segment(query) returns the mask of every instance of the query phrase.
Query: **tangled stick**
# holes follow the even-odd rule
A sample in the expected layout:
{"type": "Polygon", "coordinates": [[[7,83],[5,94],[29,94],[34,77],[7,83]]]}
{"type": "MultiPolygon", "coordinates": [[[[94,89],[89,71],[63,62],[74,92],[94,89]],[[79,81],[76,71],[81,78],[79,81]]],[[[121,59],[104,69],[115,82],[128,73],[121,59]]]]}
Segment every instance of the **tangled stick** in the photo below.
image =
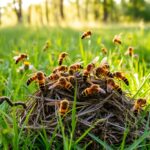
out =
{"type": "Polygon", "coordinates": [[[5,100],[11,107],[21,105],[25,110],[27,108],[26,104],[22,102],[15,102],[13,103],[10,99],[10,98],[3,96],[4,97],[0,97],[0,104],[2,104],[5,100]]]}

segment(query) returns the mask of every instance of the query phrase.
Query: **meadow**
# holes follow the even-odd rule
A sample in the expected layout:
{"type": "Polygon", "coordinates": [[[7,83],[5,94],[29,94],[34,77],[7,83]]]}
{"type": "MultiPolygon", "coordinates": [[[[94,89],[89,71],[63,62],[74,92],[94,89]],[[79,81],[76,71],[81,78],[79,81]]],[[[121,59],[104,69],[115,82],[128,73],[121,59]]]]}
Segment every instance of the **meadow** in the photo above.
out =
{"type": "MultiPolygon", "coordinates": [[[[101,59],[107,56],[107,59],[111,67],[111,71],[117,70],[125,73],[129,81],[130,85],[128,86],[122,85],[122,89],[130,96],[134,98],[140,98],[138,97],[146,98],[149,104],[150,99],[149,94],[150,96],[150,56],[149,58],[150,48],[149,42],[150,36],[150,26],[118,26],[113,26],[101,26],[97,28],[90,28],[92,35],[90,39],[81,40],[81,35],[87,28],[78,29],[57,27],[32,27],[18,26],[14,27],[0,28],[0,96],[8,96],[14,101],[26,101],[29,95],[35,92],[36,88],[36,83],[29,87],[26,86],[26,81],[33,72],[29,70],[20,75],[17,71],[17,69],[21,64],[16,65],[13,59],[14,56],[20,53],[27,53],[29,56],[29,60],[36,70],[43,70],[48,76],[56,65],[57,66],[58,57],[59,53],[64,51],[70,54],[65,62],[68,66],[74,62],[83,61],[83,65],[85,66],[98,55],[101,59]],[[129,46],[134,47],[134,53],[139,56],[136,58],[132,58],[124,54],[129,46]],[[121,33],[122,43],[121,45],[115,45],[112,41],[114,35],[121,33]],[[45,52],[42,49],[48,39],[50,42],[50,46],[45,52]],[[101,48],[105,46],[109,50],[106,55],[102,53],[101,48]]],[[[13,147],[13,149],[20,149],[20,144],[23,149],[36,149],[40,145],[42,145],[44,149],[50,149],[49,145],[52,141],[49,139],[43,130],[44,134],[39,133],[41,136],[41,140],[39,140],[38,145],[32,145],[34,136],[30,130],[26,136],[18,129],[15,114],[17,108],[12,108],[8,106],[9,105],[5,103],[0,106],[0,149],[9,149],[9,147],[13,147]]],[[[125,145],[124,141],[116,148],[114,145],[112,149],[125,149],[145,148],[150,148],[150,145],[144,140],[149,136],[147,131],[131,145],[125,145]]],[[[103,149],[111,149],[108,145],[99,139],[94,138],[102,145],[103,149]]],[[[81,149],[78,145],[77,149],[81,149]]],[[[68,149],[72,148],[70,145],[68,149]]],[[[59,143],[58,148],[59,150],[59,143]]]]}

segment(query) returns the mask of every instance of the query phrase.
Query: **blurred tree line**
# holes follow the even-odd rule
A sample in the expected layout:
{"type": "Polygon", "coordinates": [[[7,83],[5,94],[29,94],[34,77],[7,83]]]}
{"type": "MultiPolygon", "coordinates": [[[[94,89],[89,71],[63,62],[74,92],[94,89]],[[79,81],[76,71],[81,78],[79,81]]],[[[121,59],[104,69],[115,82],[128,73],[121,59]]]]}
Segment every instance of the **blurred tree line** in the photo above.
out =
{"type": "Polygon", "coordinates": [[[4,7],[0,6],[0,25],[3,21],[2,17],[5,15],[9,19],[11,15],[15,15],[17,23],[26,23],[31,24],[34,22],[38,22],[41,24],[49,24],[53,22],[59,23],[61,21],[67,21],[65,20],[74,21],[81,21],[112,22],[133,21],[137,20],[150,21],[150,0],[119,0],[121,1],[115,0],[44,0],[40,3],[36,4],[31,4],[25,9],[23,4],[24,4],[26,0],[12,0],[12,2],[10,2],[4,7]]]}

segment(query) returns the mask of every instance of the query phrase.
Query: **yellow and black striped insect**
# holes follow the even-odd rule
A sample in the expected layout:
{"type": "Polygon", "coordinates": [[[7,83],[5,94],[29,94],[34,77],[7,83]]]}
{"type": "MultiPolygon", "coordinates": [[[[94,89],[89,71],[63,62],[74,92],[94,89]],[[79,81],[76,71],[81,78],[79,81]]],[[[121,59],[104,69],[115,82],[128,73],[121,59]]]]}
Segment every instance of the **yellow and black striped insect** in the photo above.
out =
{"type": "Polygon", "coordinates": [[[31,84],[32,82],[36,80],[38,82],[40,90],[43,91],[45,90],[45,75],[42,71],[38,71],[36,74],[27,80],[27,86],[31,84]]]}
{"type": "Polygon", "coordinates": [[[18,64],[19,62],[25,60],[23,59],[27,59],[28,55],[27,57],[27,54],[21,54],[18,56],[14,56],[15,63],[18,64]]]}
{"type": "Polygon", "coordinates": [[[105,94],[106,93],[104,89],[103,91],[102,87],[101,89],[100,86],[96,84],[92,84],[92,85],[84,90],[81,94],[83,96],[87,96],[96,94],[100,93],[105,94]]]}
{"type": "Polygon", "coordinates": [[[132,109],[133,112],[138,113],[140,112],[142,108],[146,105],[147,102],[146,99],[145,99],[139,98],[141,99],[136,100],[134,105],[132,109]]]}
{"type": "Polygon", "coordinates": [[[66,57],[67,55],[68,57],[68,53],[64,52],[60,53],[58,61],[58,64],[61,66],[63,62],[63,61],[66,57]]]}
{"type": "Polygon", "coordinates": [[[92,32],[91,31],[87,31],[83,33],[81,37],[81,39],[89,38],[92,34],[92,32]]]}
{"type": "Polygon", "coordinates": [[[114,80],[109,78],[107,81],[107,92],[109,92],[109,93],[113,91],[114,90],[115,90],[122,95],[122,89],[118,86],[120,85],[117,85],[114,81],[114,80]]]}
{"type": "Polygon", "coordinates": [[[113,75],[115,77],[122,80],[122,82],[123,80],[125,84],[128,85],[129,85],[129,83],[128,79],[124,76],[122,72],[114,72],[113,75]]]}
{"type": "Polygon", "coordinates": [[[64,115],[68,112],[69,106],[69,101],[66,99],[60,101],[59,111],[60,115],[64,115]]]}
{"type": "Polygon", "coordinates": [[[62,77],[60,77],[56,83],[55,83],[50,87],[48,88],[50,89],[55,87],[58,88],[65,89],[71,91],[69,90],[73,90],[74,87],[73,86],[67,79],[68,78],[62,77]]]}

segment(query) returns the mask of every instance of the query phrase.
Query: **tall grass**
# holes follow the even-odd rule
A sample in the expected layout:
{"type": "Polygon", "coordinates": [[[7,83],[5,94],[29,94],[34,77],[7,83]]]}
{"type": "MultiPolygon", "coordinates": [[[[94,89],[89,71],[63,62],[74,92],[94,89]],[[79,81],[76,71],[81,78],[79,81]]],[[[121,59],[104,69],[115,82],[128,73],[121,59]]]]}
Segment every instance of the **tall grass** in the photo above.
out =
{"type": "MultiPolygon", "coordinates": [[[[150,74],[150,59],[149,55],[150,51],[149,38],[150,40],[150,31],[147,27],[142,31],[137,27],[132,27],[122,28],[115,26],[107,28],[102,27],[95,29],[91,29],[93,33],[91,39],[82,41],[80,38],[83,30],[76,30],[64,28],[34,27],[28,27],[19,26],[0,29],[0,58],[2,62],[0,64],[0,96],[5,95],[16,101],[20,100],[25,101],[28,95],[33,93],[38,88],[34,84],[29,87],[26,86],[26,81],[33,72],[32,71],[28,71],[23,74],[19,74],[16,70],[20,65],[14,63],[13,57],[19,53],[27,53],[29,56],[29,60],[37,70],[43,70],[48,76],[57,64],[58,55],[61,51],[65,51],[69,53],[69,58],[64,62],[68,65],[77,61],[83,61],[84,66],[85,65],[98,55],[101,59],[106,56],[101,52],[102,44],[105,45],[108,50],[108,54],[106,55],[111,66],[112,71],[116,70],[125,72],[130,82],[129,88],[125,85],[121,85],[124,91],[130,96],[135,98],[144,97],[149,101],[150,89],[150,74]],[[129,45],[135,47],[135,53],[139,54],[139,59],[132,59],[124,54],[129,45]],[[113,36],[122,32],[122,46],[115,46],[112,42],[113,36]],[[43,52],[42,50],[43,46],[47,40],[51,40],[51,46],[47,51],[43,52]]],[[[78,139],[74,139],[74,132],[76,128],[76,99],[75,97],[72,112],[72,124],[69,138],[64,132],[64,126],[61,120],[61,116],[59,119],[59,124],[56,128],[50,139],[44,130],[37,132],[37,134],[32,134],[32,130],[28,130],[25,134],[23,130],[18,128],[16,117],[16,108],[12,109],[6,104],[0,105],[0,148],[7,149],[11,146],[15,149],[19,149],[20,144],[25,149],[31,149],[39,147],[45,149],[50,149],[53,142],[56,140],[55,135],[56,131],[60,129],[63,137],[63,141],[64,149],[86,149],[86,146],[92,142],[87,143],[84,147],[80,147],[80,142],[84,136],[88,135],[105,149],[113,149],[108,144],[91,134],[89,129],[78,139]]],[[[126,148],[129,149],[134,149],[138,147],[144,147],[143,144],[144,139],[149,136],[149,131],[146,130],[142,136],[129,146],[125,144],[125,139],[127,135],[126,131],[124,135],[123,141],[119,147],[122,149],[126,148]]],[[[58,140],[57,149],[61,148],[61,144],[58,140]]]]}

